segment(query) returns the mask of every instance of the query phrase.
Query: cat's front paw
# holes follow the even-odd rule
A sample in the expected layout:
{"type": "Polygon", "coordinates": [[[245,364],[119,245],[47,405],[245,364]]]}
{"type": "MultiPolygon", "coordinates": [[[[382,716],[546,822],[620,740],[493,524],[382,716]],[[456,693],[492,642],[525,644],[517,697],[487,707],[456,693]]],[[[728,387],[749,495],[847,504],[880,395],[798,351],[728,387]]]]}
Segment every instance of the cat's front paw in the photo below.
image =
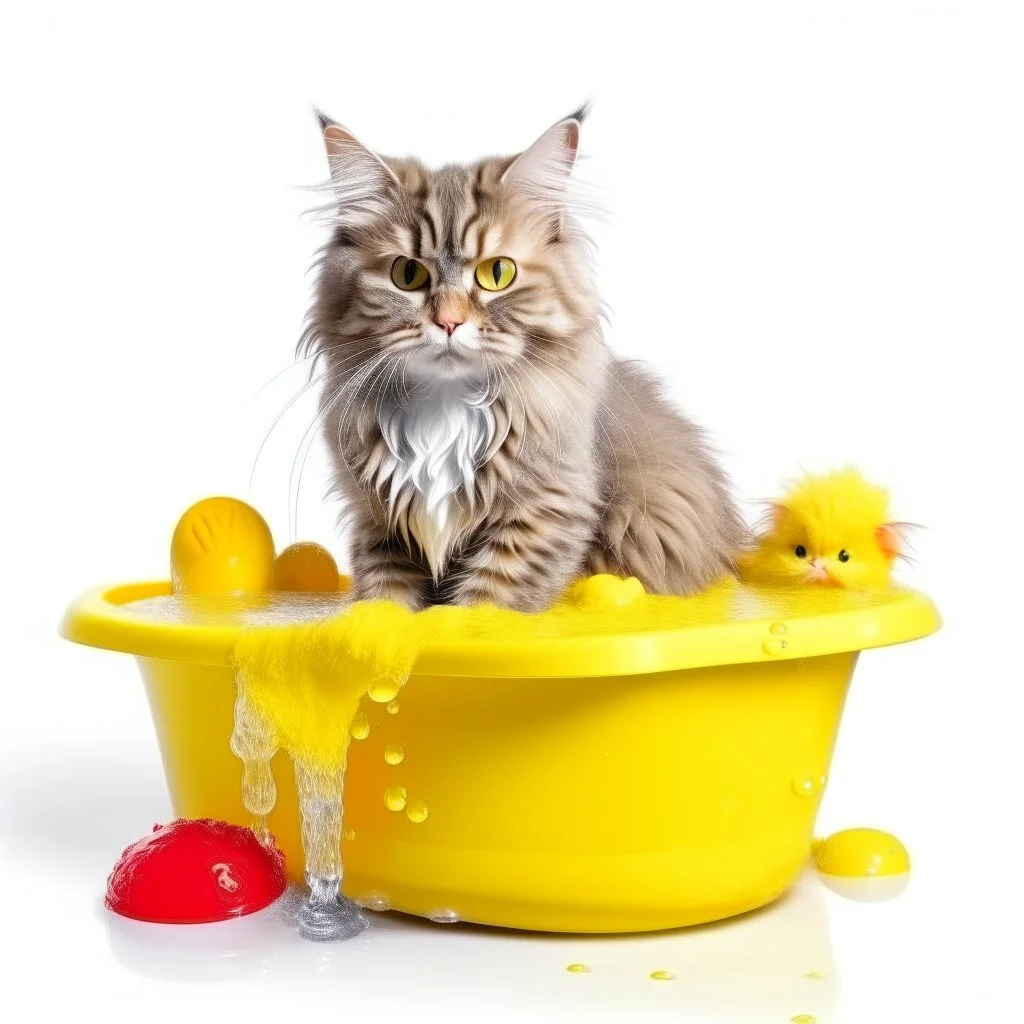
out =
{"type": "Polygon", "coordinates": [[[428,604],[423,589],[412,585],[402,580],[356,580],[353,587],[355,599],[361,601],[390,601],[414,611],[422,610],[428,604]]]}
{"type": "Polygon", "coordinates": [[[492,578],[478,577],[464,581],[454,589],[450,603],[463,606],[492,605],[509,610],[527,613],[535,613],[544,611],[551,606],[558,597],[558,593],[554,588],[525,585],[510,581],[498,581],[492,578]]]}

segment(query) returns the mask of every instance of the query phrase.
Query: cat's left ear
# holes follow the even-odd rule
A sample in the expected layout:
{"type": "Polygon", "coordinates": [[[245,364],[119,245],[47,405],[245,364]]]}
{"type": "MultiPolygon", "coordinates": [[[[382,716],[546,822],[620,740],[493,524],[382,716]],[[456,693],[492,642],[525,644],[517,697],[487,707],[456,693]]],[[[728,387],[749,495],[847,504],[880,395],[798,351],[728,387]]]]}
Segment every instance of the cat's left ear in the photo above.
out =
{"type": "Polygon", "coordinates": [[[560,222],[563,214],[567,188],[571,172],[577,158],[582,124],[588,109],[583,107],[566,118],[562,119],[547,130],[528,148],[515,158],[502,176],[502,184],[520,191],[530,198],[548,206],[560,222]]]}

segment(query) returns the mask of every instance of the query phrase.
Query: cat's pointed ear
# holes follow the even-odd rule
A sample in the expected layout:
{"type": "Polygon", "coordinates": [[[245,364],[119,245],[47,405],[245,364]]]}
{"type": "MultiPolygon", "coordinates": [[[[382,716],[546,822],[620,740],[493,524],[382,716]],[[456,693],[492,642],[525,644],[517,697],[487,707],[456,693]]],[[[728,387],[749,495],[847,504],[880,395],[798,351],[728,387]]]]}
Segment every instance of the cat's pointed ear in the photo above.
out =
{"type": "Polygon", "coordinates": [[[331,183],[341,214],[351,219],[382,214],[391,189],[399,184],[397,176],[381,157],[358,140],[355,135],[322,113],[317,111],[331,174],[331,183]]]}
{"type": "Polygon", "coordinates": [[[564,212],[568,184],[578,153],[582,124],[588,109],[583,107],[571,115],[559,121],[542,134],[532,145],[517,156],[505,171],[501,180],[503,184],[548,207],[560,222],[564,212]]]}
{"type": "Polygon", "coordinates": [[[503,174],[502,183],[514,187],[523,187],[529,191],[538,190],[564,189],[577,157],[582,123],[586,110],[582,109],[559,121],[542,134],[533,144],[516,157],[503,174]]]}

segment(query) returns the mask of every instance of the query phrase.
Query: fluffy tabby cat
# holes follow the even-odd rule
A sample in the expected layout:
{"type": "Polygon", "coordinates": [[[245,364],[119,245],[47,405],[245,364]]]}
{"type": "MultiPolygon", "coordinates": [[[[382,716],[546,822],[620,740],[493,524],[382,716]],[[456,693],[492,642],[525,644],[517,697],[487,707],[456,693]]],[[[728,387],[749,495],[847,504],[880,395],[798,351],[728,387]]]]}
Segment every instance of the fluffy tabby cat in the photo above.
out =
{"type": "Polygon", "coordinates": [[[686,594],[730,571],[747,534],[700,429],[674,409],[646,368],[613,358],[603,342],[588,243],[572,216],[567,187],[577,153],[583,110],[557,123],[520,155],[430,170],[414,159],[379,157],[338,124],[320,116],[330,167],[332,237],[319,256],[316,298],[301,348],[317,357],[323,385],[320,409],[346,514],[351,518],[351,564],[360,598],[390,598],[416,608],[432,603],[492,603],[523,610],[542,610],[584,571],[637,576],[651,592],[686,594]]]}

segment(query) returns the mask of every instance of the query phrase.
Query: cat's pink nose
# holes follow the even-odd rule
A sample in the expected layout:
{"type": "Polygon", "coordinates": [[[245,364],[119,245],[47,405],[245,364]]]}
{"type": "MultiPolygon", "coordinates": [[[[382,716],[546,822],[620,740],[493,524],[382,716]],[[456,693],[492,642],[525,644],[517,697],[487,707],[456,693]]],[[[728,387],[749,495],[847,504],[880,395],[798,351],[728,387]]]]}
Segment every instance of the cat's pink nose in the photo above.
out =
{"type": "Polygon", "coordinates": [[[464,321],[451,314],[443,314],[437,316],[434,322],[445,330],[449,338],[454,332],[464,321]]]}

